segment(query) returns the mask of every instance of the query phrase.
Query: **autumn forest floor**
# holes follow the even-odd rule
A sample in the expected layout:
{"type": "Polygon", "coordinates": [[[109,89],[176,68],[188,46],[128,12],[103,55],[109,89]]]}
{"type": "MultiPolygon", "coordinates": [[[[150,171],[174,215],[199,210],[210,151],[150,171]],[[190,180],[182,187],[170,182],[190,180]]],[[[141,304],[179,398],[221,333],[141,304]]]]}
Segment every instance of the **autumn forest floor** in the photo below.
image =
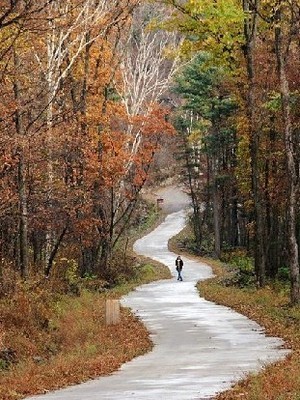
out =
{"type": "MultiPolygon", "coordinates": [[[[94,292],[83,290],[80,296],[59,296],[58,300],[51,304],[51,311],[47,310],[49,318],[49,325],[47,329],[30,326],[34,318],[35,309],[33,301],[42,308],[42,303],[37,300],[38,293],[33,298],[24,287],[20,287],[18,295],[8,302],[1,302],[0,309],[3,318],[10,317],[11,325],[2,334],[2,341],[10,348],[15,349],[17,354],[22,353],[22,360],[15,364],[11,364],[7,371],[3,364],[0,374],[0,400],[7,400],[20,399],[27,396],[83,382],[99,376],[108,374],[118,369],[123,363],[152,349],[152,345],[148,333],[144,326],[128,309],[122,308],[120,322],[116,325],[105,325],[105,304],[107,297],[116,299],[134,289],[135,286],[155,280],[167,278],[169,274],[165,267],[148,262],[144,262],[140,267],[139,275],[131,282],[121,285],[105,293],[94,292]],[[14,306],[15,321],[12,316],[12,308],[14,306]]],[[[43,288],[43,300],[52,294],[46,294],[43,288]]]]}
{"type": "MultiPolygon", "coordinates": [[[[129,244],[128,254],[135,264],[130,267],[130,275],[110,289],[101,289],[101,282],[94,281],[86,282],[78,281],[71,267],[69,271],[68,281],[69,289],[76,287],[75,293],[63,287],[59,291],[59,285],[65,285],[55,276],[47,280],[39,275],[24,282],[20,281],[16,276],[9,276],[6,283],[9,290],[13,287],[11,294],[0,298],[0,400],[15,400],[80,383],[115,371],[125,362],[152,349],[152,344],[145,326],[127,308],[121,308],[120,323],[108,326],[105,322],[105,305],[107,299],[118,299],[139,285],[161,279],[165,279],[171,276],[168,268],[154,261],[132,255],[129,244]]],[[[151,230],[164,216],[154,208],[143,227],[139,227],[138,232],[133,233],[133,240],[151,230]]]]}

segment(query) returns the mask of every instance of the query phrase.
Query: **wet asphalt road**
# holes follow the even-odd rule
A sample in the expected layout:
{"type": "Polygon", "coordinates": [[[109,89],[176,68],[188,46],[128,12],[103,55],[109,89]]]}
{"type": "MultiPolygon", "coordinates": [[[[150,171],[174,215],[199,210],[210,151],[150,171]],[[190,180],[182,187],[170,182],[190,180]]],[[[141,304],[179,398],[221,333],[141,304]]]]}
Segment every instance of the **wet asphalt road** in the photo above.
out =
{"type": "Polygon", "coordinates": [[[219,392],[228,388],[247,373],[259,370],[267,363],[283,358],[288,352],[280,347],[284,343],[279,339],[265,336],[262,328],[254,322],[228,308],[207,301],[199,296],[195,287],[196,283],[211,276],[211,269],[207,265],[182,257],[184,262],[183,282],[177,282],[174,262],[176,255],[168,251],[168,239],[179,232],[185,225],[186,212],[175,210],[185,204],[183,197],[180,206],[176,205],[173,195],[170,200],[165,202],[168,212],[172,212],[161,225],[148,235],[136,242],[134,247],[136,252],[159,261],[170,267],[174,278],[142,286],[122,299],[123,306],[129,307],[143,320],[151,334],[152,339],[155,345],[153,351],[124,364],[116,373],[83,384],[40,396],[27,398],[33,400],[119,400],[123,399],[154,400],[182,400],[207,399],[219,392]]]}

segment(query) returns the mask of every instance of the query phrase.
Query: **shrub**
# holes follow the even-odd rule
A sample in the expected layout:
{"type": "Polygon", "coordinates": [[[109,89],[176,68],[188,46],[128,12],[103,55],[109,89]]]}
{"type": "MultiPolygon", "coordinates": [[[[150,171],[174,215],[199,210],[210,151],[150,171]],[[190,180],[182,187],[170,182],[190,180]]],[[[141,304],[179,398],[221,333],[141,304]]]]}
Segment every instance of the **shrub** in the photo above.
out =
{"type": "Polygon", "coordinates": [[[135,270],[136,258],[132,256],[126,255],[126,257],[122,251],[116,251],[106,268],[102,274],[102,278],[108,282],[109,286],[113,286],[125,283],[135,277],[135,270]]]}
{"type": "Polygon", "coordinates": [[[278,270],[277,277],[280,280],[285,281],[289,281],[290,279],[290,273],[289,268],[285,266],[281,266],[278,270]]]}
{"type": "MultiPolygon", "coordinates": [[[[50,323],[52,312],[52,308],[53,296],[49,290],[43,286],[40,280],[23,282],[17,280],[15,292],[8,297],[4,298],[0,303],[0,311],[2,327],[5,334],[2,340],[2,350],[9,349],[9,354],[14,355],[14,361],[18,361],[44,353],[46,347],[51,334],[50,323]]],[[[7,358],[1,357],[3,367],[3,360],[7,368],[11,365],[7,358]]]]}
{"type": "Polygon", "coordinates": [[[246,251],[243,249],[236,249],[234,250],[230,250],[222,254],[221,260],[229,265],[233,269],[233,273],[232,277],[226,280],[226,284],[231,285],[235,285],[241,287],[251,286],[255,284],[255,278],[254,261],[252,257],[248,256],[246,251]]]}

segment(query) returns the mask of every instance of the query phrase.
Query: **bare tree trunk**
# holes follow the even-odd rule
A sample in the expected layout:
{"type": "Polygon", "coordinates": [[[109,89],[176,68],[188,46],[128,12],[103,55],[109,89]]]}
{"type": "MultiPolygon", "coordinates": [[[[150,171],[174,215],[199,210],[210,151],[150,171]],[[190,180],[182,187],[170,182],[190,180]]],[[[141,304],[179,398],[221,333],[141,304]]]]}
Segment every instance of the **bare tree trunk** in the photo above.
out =
{"type": "Polygon", "coordinates": [[[87,103],[88,83],[88,78],[90,67],[90,50],[91,46],[90,41],[91,36],[90,32],[87,32],[85,37],[86,45],[86,46],[84,50],[84,74],[81,91],[80,98],[80,111],[82,119],[81,120],[81,129],[83,134],[85,134],[87,129],[86,120],[87,103]]]}
{"type": "Polygon", "coordinates": [[[212,183],[212,194],[213,212],[213,216],[214,238],[214,252],[216,257],[220,259],[221,253],[221,245],[220,222],[220,199],[218,186],[216,178],[216,161],[214,156],[213,155],[212,168],[211,174],[213,178],[212,183]]]}
{"type": "Polygon", "coordinates": [[[28,275],[28,217],[27,204],[25,176],[24,165],[24,157],[21,153],[19,157],[18,180],[19,187],[20,207],[20,241],[20,269],[22,278],[26,279],[28,275]]]}
{"type": "Polygon", "coordinates": [[[199,205],[199,192],[198,195],[194,183],[194,177],[195,171],[193,171],[193,166],[190,160],[190,152],[189,145],[187,141],[186,137],[184,137],[184,155],[187,173],[188,176],[189,190],[192,202],[193,212],[193,217],[192,221],[195,240],[197,250],[200,252],[202,243],[202,228],[203,220],[201,217],[201,202],[199,205]]]}
{"type": "Polygon", "coordinates": [[[254,206],[255,232],[254,242],[255,248],[255,268],[257,281],[260,287],[265,284],[265,272],[266,266],[264,224],[264,209],[260,182],[259,159],[259,134],[255,126],[255,80],[254,57],[254,53],[256,41],[257,27],[257,10],[259,6],[259,0],[252,1],[243,0],[243,8],[245,13],[244,32],[246,42],[245,47],[245,57],[247,65],[248,86],[247,101],[247,109],[249,129],[251,165],[252,171],[252,186],[254,206]]]}
{"type": "Polygon", "coordinates": [[[67,225],[63,230],[60,235],[57,239],[52,249],[51,248],[51,252],[47,261],[48,262],[45,271],[45,276],[49,276],[53,266],[53,262],[56,255],[59,249],[59,247],[67,231],[68,227],[67,225]]]}
{"type": "Polygon", "coordinates": [[[287,225],[288,252],[290,269],[291,289],[291,300],[292,304],[299,304],[300,302],[299,258],[299,253],[296,232],[296,215],[297,193],[297,180],[296,165],[294,157],[295,151],[293,142],[292,125],[290,113],[290,92],[289,85],[286,73],[286,64],[289,48],[290,39],[287,39],[287,43],[284,43],[283,31],[281,26],[282,18],[282,13],[280,8],[276,13],[275,42],[278,70],[280,81],[281,102],[284,127],[284,137],[286,156],[286,165],[288,177],[287,225]]]}
{"type": "MultiPolygon", "coordinates": [[[[18,165],[18,183],[19,205],[19,249],[20,273],[22,278],[26,279],[28,275],[28,215],[27,208],[26,185],[24,162],[24,151],[22,143],[18,149],[19,162],[18,165]]],[[[22,116],[20,110],[20,85],[17,77],[20,64],[19,57],[14,49],[14,71],[15,69],[13,88],[14,86],[14,95],[16,103],[15,119],[16,133],[21,138],[24,134],[24,130],[22,122],[22,116]]]]}
{"type": "MultiPolygon", "coordinates": [[[[237,183],[234,179],[231,190],[230,197],[231,195],[230,206],[230,242],[229,242],[232,247],[241,246],[240,239],[239,230],[240,232],[238,213],[238,194],[237,183]]],[[[237,165],[237,155],[236,153],[237,149],[235,144],[233,151],[231,162],[231,168],[236,169],[237,165]]],[[[237,143],[236,133],[234,133],[234,143],[237,143]]]]}
{"type": "Polygon", "coordinates": [[[229,242],[232,247],[235,247],[240,245],[239,238],[239,231],[238,210],[238,202],[236,193],[236,189],[235,187],[233,191],[234,193],[230,207],[230,231],[229,242]]]}

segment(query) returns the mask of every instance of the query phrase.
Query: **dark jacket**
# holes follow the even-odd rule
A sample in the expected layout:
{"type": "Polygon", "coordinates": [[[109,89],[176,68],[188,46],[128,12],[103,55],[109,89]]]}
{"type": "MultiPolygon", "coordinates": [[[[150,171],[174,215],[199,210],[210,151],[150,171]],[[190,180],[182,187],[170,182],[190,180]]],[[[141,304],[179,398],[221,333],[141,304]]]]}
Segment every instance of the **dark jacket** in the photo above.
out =
{"type": "Polygon", "coordinates": [[[176,269],[177,271],[181,271],[183,267],[183,262],[181,258],[177,258],[175,261],[176,269]]]}

